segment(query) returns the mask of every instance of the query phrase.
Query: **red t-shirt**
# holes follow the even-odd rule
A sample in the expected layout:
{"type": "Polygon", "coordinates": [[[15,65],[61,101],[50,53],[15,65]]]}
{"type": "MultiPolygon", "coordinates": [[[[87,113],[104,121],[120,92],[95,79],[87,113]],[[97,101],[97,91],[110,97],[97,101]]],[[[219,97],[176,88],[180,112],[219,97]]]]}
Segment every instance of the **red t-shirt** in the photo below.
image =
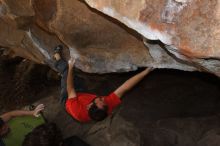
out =
{"type": "MultiPolygon", "coordinates": [[[[85,93],[77,93],[77,97],[68,99],[66,102],[66,109],[69,114],[77,120],[81,122],[87,122],[91,120],[88,114],[88,110],[87,107],[97,96],[97,95],[85,93]]],[[[116,94],[112,93],[110,95],[106,96],[104,96],[104,100],[108,107],[108,114],[111,114],[113,109],[118,105],[122,102],[121,101],[119,97],[116,94]]]]}

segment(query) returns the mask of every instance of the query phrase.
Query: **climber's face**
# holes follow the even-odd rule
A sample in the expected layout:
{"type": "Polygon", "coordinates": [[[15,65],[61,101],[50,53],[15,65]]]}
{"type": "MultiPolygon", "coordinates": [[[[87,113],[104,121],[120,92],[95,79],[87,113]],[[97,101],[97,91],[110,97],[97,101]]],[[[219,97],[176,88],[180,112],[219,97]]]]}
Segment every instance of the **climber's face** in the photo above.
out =
{"type": "Polygon", "coordinates": [[[106,104],[104,100],[104,97],[96,97],[94,101],[93,102],[99,109],[103,109],[104,107],[105,105],[106,107],[106,104]]]}

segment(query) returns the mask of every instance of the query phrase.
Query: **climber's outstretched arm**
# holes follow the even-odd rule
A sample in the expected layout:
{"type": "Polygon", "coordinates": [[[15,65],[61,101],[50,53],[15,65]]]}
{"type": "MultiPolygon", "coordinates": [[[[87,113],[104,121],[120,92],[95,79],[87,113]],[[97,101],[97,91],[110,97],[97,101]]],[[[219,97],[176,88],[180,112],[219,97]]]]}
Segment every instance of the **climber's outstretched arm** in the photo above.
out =
{"type": "Polygon", "coordinates": [[[153,70],[153,68],[146,68],[146,69],[139,73],[135,75],[129,79],[113,92],[117,95],[117,96],[121,98],[125,93],[131,89],[144,78],[147,74],[153,70]]]}
{"type": "Polygon", "coordinates": [[[73,76],[73,68],[75,63],[75,59],[73,58],[71,58],[68,62],[69,65],[67,79],[67,88],[68,98],[75,98],[76,96],[76,92],[74,87],[73,76]]]}

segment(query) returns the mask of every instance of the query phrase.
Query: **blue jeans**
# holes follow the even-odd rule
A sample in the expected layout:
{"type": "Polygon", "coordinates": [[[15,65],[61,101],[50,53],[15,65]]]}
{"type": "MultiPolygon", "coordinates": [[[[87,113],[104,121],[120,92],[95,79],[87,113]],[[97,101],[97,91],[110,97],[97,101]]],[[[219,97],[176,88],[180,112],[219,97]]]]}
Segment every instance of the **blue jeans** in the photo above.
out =
{"type": "MultiPolygon", "coordinates": [[[[60,74],[61,74],[61,91],[60,100],[61,104],[64,104],[65,106],[65,103],[68,97],[67,88],[67,80],[68,70],[67,61],[66,61],[62,59],[61,59],[55,63],[55,67],[60,74]]],[[[80,78],[76,76],[74,77],[75,91],[78,92],[86,91],[87,89],[84,85],[84,80],[80,79],[80,78]]]]}
{"type": "Polygon", "coordinates": [[[68,98],[67,87],[67,77],[68,71],[67,62],[65,60],[61,59],[62,60],[57,61],[55,65],[55,67],[57,70],[61,75],[61,89],[60,102],[63,104],[65,104],[66,99],[68,98]]]}

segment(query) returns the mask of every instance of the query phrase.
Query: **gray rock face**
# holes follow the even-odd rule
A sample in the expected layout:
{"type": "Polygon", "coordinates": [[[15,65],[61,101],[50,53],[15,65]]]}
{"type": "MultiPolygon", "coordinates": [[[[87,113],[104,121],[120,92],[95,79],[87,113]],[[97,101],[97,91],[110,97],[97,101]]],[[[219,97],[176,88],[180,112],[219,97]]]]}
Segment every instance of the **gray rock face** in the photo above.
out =
{"type": "MultiPolygon", "coordinates": [[[[208,74],[204,74],[196,72],[191,73],[171,70],[162,70],[156,69],[150,74],[132,90],[125,95],[122,99],[122,104],[105,120],[101,122],[79,123],[72,119],[65,111],[64,107],[59,103],[60,90],[59,76],[54,72],[49,71],[48,67],[36,64],[31,61],[19,58],[11,60],[0,58],[0,111],[6,107],[10,108],[26,103],[27,100],[42,99],[39,103],[44,103],[46,107],[44,114],[50,122],[56,122],[62,131],[64,137],[68,137],[74,135],[81,137],[93,146],[173,146],[215,146],[219,144],[220,114],[220,81],[218,77],[208,74]],[[45,94],[49,98],[43,98],[45,94]],[[53,82],[54,78],[58,81],[53,82]]],[[[92,93],[99,95],[108,95],[130,77],[137,73],[109,74],[100,75],[96,74],[90,74],[75,70],[75,87],[77,91],[92,93]]]]}
{"type": "MultiPolygon", "coordinates": [[[[44,99],[42,102],[47,104],[45,115],[49,121],[55,122],[60,126],[65,137],[76,135],[80,137],[93,146],[219,146],[219,133],[220,123],[219,108],[220,102],[219,98],[220,94],[219,85],[219,79],[216,77],[203,75],[196,73],[192,73],[176,71],[170,71],[168,72],[155,70],[147,77],[135,88],[122,98],[122,104],[116,109],[115,109],[113,114],[103,121],[99,122],[81,123],[75,121],[60,107],[57,99],[59,95],[58,93],[50,98],[44,99]]],[[[81,80],[88,89],[83,90],[90,93],[95,93],[99,95],[107,95],[113,91],[124,81],[129,78],[132,74],[120,74],[94,75],[82,73],[76,75],[81,78],[81,80]]]]}
{"type": "Polygon", "coordinates": [[[76,0],[22,0],[18,1],[6,0],[0,0],[0,47],[6,49],[5,54],[12,56],[20,56],[34,61],[38,63],[47,64],[53,68],[53,61],[52,56],[53,52],[52,48],[59,44],[63,44],[65,47],[63,55],[66,60],[69,56],[73,56],[77,58],[76,67],[86,72],[100,73],[113,72],[122,72],[135,70],[139,67],[143,67],[152,66],[158,68],[171,68],[189,71],[199,70],[200,71],[210,72],[219,76],[220,72],[219,58],[220,52],[218,48],[219,44],[218,33],[218,8],[217,1],[179,1],[175,0],[151,1],[147,0],[135,1],[129,0],[125,1],[111,0],[88,0],[84,1],[76,0]],[[160,40],[162,43],[158,41],[149,43],[149,40],[160,40]],[[96,9],[89,8],[90,6],[96,9]],[[105,16],[106,14],[112,17],[105,16]]]}

